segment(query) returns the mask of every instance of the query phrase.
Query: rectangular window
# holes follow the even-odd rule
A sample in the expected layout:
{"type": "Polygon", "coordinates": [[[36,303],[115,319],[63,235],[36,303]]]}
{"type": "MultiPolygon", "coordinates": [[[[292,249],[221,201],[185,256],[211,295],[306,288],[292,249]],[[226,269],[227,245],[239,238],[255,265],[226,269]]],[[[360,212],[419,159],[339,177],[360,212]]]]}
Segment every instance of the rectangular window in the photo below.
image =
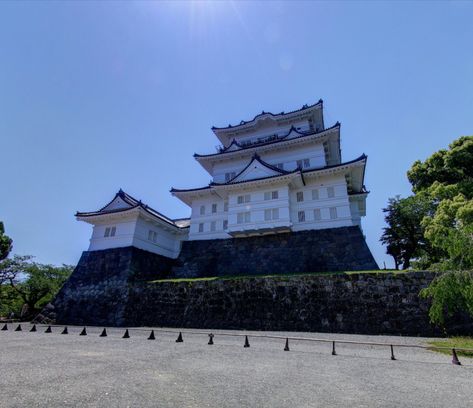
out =
{"type": "Polygon", "coordinates": [[[316,221],[320,221],[321,219],[321,210],[319,209],[314,209],[314,220],[316,221]]]}
{"type": "Polygon", "coordinates": [[[312,189],[312,200],[318,200],[319,198],[319,191],[318,189],[314,189],[313,191],[312,189]]]}
{"type": "Polygon", "coordinates": [[[305,222],[305,211],[299,211],[298,214],[298,221],[301,222],[305,222]]]}
{"type": "Polygon", "coordinates": [[[336,219],[337,217],[337,208],[335,207],[330,207],[330,218],[332,219],[336,219]]]}
{"type": "Polygon", "coordinates": [[[155,231],[149,230],[148,235],[148,240],[154,242],[158,241],[157,240],[157,233],[155,231]]]}
{"type": "Polygon", "coordinates": [[[216,213],[217,211],[217,204],[215,203],[213,204],[212,205],[212,213],[216,213]]]}
{"type": "Polygon", "coordinates": [[[237,222],[238,224],[249,223],[250,221],[250,212],[243,212],[241,213],[237,213],[237,222]]]}
{"type": "Polygon", "coordinates": [[[271,198],[271,192],[265,192],[264,195],[264,200],[270,200],[271,198]]]}
{"type": "Polygon", "coordinates": [[[300,191],[296,193],[296,201],[299,202],[303,202],[304,200],[304,198],[303,191],[300,191]]]}
{"type": "Polygon", "coordinates": [[[224,212],[228,212],[228,202],[224,202],[224,212]]]}
{"type": "Polygon", "coordinates": [[[278,220],[279,218],[279,209],[277,208],[275,209],[266,209],[264,213],[265,221],[278,220]]]}
{"type": "Polygon", "coordinates": [[[225,181],[227,182],[234,178],[236,175],[236,173],[234,172],[229,172],[225,173],[225,181]]]}
{"type": "Polygon", "coordinates": [[[108,226],[105,230],[104,237],[108,237],[110,236],[110,232],[111,228],[109,227],[108,226]]]}
{"type": "Polygon", "coordinates": [[[303,166],[303,160],[297,160],[296,163],[298,168],[302,168],[303,166]]]}
{"type": "Polygon", "coordinates": [[[271,198],[274,199],[278,199],[278,191],[276,190],[277,191],[272,191],[271,194],[271,198]]]}
{"type": "Polygon", "coordinates": [[[212,221],[210,225],[210,231],[214,232],[216,229],[216,221],[212,221]]]}
{"type": "Polygon", "coordinates": [[[200,233],[204,231],[204,223],[199,223],[198,231],[200,232],[200,233]]]}
{"type": "Polygon", "coordinates": [[[111,226],[110,235],[111,237],[115,236],[116,232],[116,228],[114,225],[112,228],[111,226]]]}
{"type": "Polygon", "coordinates": [[[310,166],[310,160],[308,159],[304,159],[303,163],[305,168],[309,168],[310,166]]]}
{"type": "Polygon", "coordinates": [[[327,194],[328,198],[333,198],[335,195],[334,191],[334,187],[327,187],[327,194]]]}
{"type": "Polygon", "coordinates": [[[201,206],[200,207],[200,215],[205,215],[205,206],[203,205],[201,206]]]}
{"type": "Polygon", "coordinates": [[[264,200],[278,199],[278,191],[276,190],[277,191],[265,192],[264,195],[264,200]]]}
{"type": "Polygon", "coordinates": [[[228,220],[223,220],[223,230],[229,229],[228,228],[228,220]]]}
{"type": "Polygon", "coordinates": [[[250,202],[251,197],[250,194],[245,194],[247,195],[241,195],[237,197],[237,203],[240,204],[246,203],[250,202]]]}

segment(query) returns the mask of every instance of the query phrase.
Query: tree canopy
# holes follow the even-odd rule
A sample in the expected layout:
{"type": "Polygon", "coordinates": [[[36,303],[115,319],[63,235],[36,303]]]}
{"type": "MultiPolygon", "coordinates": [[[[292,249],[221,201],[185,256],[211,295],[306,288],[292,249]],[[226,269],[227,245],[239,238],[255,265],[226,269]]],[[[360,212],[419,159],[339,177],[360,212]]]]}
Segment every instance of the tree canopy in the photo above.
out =
{"type": "Polygon", "coordinates": [[[1,261],[7,258],[12,248],[12,239],[6,235],[5,234],[5,230],[3,222],[0,221],[0,261],[1,261]]]}

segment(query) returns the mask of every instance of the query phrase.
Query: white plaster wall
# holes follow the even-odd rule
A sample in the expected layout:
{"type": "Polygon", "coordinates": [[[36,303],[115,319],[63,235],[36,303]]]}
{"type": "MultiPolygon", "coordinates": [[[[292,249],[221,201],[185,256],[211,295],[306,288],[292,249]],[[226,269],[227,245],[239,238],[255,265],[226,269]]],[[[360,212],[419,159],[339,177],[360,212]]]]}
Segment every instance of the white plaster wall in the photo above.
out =
{"type": "MultiPolygon", "coordinates": [[[[284,163],[284,169],[290,171],[297,168],[297,160],[310,159],[310,168],[321,168],[326,166],[325,155],[323,145],[322,143],[315,143],[309,146],[298,146],[288,147],[284,150],[265,153],[261,154],[261,159],[269,164],[276,165],[280,163],[284,163]]],[[[230,172],[234,172],[237,174],[243,170],[248,164],[251,158],[247,158],[240,159],[229,158],[228,161],[216,163],[214,166],[212,174],[215,182],[225,182],[225,173],[230,172]]]]}
{"type": "Polygon", "coordinates": [[[276,184],[252,190],[244,190],[232,192],[229,196],[229,231],[235,231],[252,230],[281,227],[290,225],[289,203],[289,189],[287,185],[276,184]],[[266,222],[264,214],[266,209],[275,209],[277,208],[279,212],[279,219],[266,222]],[[238,213],[246,212],[250,211],[250,223],[238,224],[238,213]],[[264,200],[264,192],[278,191],[278,199],[264,200]],[[250,201],[242,204],[238,204],[238,196],[250,194],[250,201]]]}
{"type": "Polygon", "coordinates": [[[178,233],[173,233],[163,228],[160,224],[139,217],[137,221],[133,242],[133,246],[148,251],[172,258],[177,258],[180,252],[182,240],[186,238],[186,236],[178,233]],[[156,242],[151,241],[147,238],[150,230],[157,233],[157,238],[156,242]]]}
{"type": "Polygon", "coordinates": [[[223,229],[223,221],[228,218],[228,212],[224,212],[224,200],[218,197],[209,195],[209,197],[193,201],[191,208],[191,219],[189,235],[189,240],[204,239],[214,239],[231,238],[223,229]],[[211,222],[215,220],[216,226],[215,231],[211,231],[211,222]],[[212,213],[212,204],[217,204],[217,213],[212,213]],[[205,215],[200,215],[200,209],[202,205],[205,206],[205,215]],[[199,224],[204,223],[204,232],[199,232],[199,224]]]}
{"type": "Polygon", "coordinates": [[[133,239],[136,223],[136,219],[121,221],[94,225],[91,239],[90,240],[89,251],[100,250],[121,247],[131,246],[133,243],[133,239]],[[107,227],[113,227],[116,226],[116,232],[114,237],[104,237],[104,234],[107,227]]]}
{"type": "Polygon", "coordinates": [[[354,225],[347,192],[346,182],[344,176],[327,176],[314,181],[306,180],[306,184],[303,188],[293,189],[290,192],[290,215],[294,231],[314,229],[333,228],[354,225]],[[337,210],[337,218],[332,220],[330,217],[330,207],[335,207],[337,210]],[[305,222],[298,222],[298,212],[304,210],[306,219],[305,222]],[[314,215],[314,209],[320,209],[321,213],[321,220],[315,220],[314,215]],[[328,198],[327,187],[334,187],[334,198],[328,198]],[[297,202],[297,192],[303,192],[304,198],[304,202],[297,202]],[[312,199],[312,192],[315,188],[319,191],[319,198],[315,200],[312,199]]]}

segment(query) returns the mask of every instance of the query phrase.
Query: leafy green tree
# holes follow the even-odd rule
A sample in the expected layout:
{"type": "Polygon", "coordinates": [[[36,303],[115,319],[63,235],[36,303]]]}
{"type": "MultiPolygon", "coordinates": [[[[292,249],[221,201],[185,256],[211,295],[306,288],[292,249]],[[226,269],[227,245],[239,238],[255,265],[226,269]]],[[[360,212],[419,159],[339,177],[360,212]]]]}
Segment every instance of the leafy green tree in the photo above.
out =
{"type": "MultiPolygon", "coordinates": [[[[30,316],[36,313],[47,303],[52,299],[59,290],[70,275],[73,268],[72,266],[63,265],[59,267],[37,263],[31,261],[32,256],[16,256],[12,259],[7,259],[0,263],[0,278],[4,285],[7,284],[9,289],[6,293],[10,298],[10,303],[17,307],[19,303],[26,306],[27,314],[30,316]],[[16,294],[16,298],[13,297],[12,293],[16,294]]],[[[19,313],[18,308],[14,312],[19,313]]]]}
{"type": "Polygon", "coordinates": [[[448,318],[459,312],[466,312],[473,316],[473,271],[450,271],[440,275],[426,288],[421,291],[421,296],[425,298],[432,298],[432,303],[429,312],[430,321],[439,325],[443,326],[448,318]]]}
{"type": "Polygon", "coordinates": [[[5,235],[5,231],[3,222],[0,222],[0,261],[6,259],[10,252],[12,248],[12,239],[5,235]]]}
{"type": "Polygon", "coordinates": [[[432,213],[434,209],[432,202],[424,196],[420,195],[415,195],[410,197],[402,199],[398,196],[389,199],[388,206],[382,210],[385,214],[385,220],[388,226],[383,229],[383,234],[380,240],[387,247],[387,253],[393,257],[397,270],[401,264],[403,269],[408,269],[411,265],[411,260],[422,255],[430,251],[430,247],[424,236],[424,228],[421,223],[424,217],[432,213]]]}

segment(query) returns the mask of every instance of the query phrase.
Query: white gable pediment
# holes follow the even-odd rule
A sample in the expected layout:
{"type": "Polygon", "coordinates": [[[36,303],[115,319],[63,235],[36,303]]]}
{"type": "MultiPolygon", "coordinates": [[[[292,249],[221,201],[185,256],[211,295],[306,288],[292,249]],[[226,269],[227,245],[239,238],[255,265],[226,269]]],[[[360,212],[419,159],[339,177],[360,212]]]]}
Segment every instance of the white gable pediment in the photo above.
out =
{"type": "Polygon", "coordinates": [[[117,196],[116,198],[100,211],[109,211],[113,210],[131,208],[132,206],[123,200],[121,197],[117,196]]]}
{"type": "Polygon", "coordinates": [[[239,175],[231,182],[247,181],[248,180],[259,179],[268,177],[272,176],[281,175],[281,173],[277,171],[266,166],[257,160],[253,160],[251,164],[239,175]]]}

